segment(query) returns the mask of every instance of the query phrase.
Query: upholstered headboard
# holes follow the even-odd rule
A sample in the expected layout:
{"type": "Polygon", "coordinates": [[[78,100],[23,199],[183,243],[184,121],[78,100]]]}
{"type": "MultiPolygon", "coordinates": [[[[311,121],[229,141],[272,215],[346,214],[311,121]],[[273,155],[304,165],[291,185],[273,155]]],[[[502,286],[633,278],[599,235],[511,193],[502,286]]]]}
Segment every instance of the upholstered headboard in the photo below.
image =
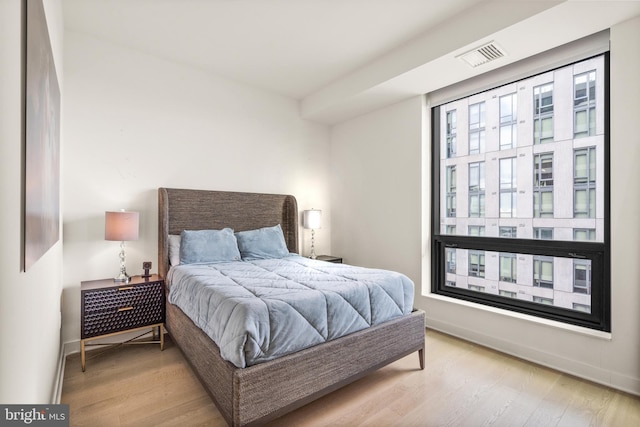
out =
{"type": "Polygon", "coordinates": [[[159,188],[158,273],[165,279],[170,266],[169,262],[168,235],[173,234],[178,235],[184,230],[220,229],[228,227],[240,232],[280,224],[283,230],[286,243],[290,252],[298,253],[298,215],[296,198],[291,195],[286,195],[183,189],[159,188]]]}

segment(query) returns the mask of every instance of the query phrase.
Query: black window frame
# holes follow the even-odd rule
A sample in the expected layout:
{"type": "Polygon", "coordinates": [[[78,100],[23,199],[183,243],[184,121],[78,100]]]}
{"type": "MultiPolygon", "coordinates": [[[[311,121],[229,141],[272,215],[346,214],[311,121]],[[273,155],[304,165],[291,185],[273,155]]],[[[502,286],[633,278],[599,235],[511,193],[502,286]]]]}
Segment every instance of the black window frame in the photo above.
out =
{"type": "MultiPolygon", "coordinates": [[[[441,230],[441,186],[440,151],[441,131],[440,118],[441,104],[431,107],[431,210],[431,292],[440,295],[574,325],[607,332],[611,332],[611,311],[610,188],[610,64],[609,51],[592,57],[604,56],[604,97],[603,101],[604,115],[604,183],[604,237],[602,242],[524,239],[519,238],[482,237],[444,234],[441,230]],[[447,280],[444,255],[446,248],[462,249],[567,258],[591,262],[591,313],[506,297],[497,294],[482,293],[455,286],[447,286],[447,280]]],[[[548,72],[592,58],[585,57],[573,62],[543,72],[548,72]]],[[[543,73],[535,72],[529,76],[508,83],[514,83],[543,73]]],[[[493,90],[501,86],[497,85],[487,90],[493,90]]],[[[486,92],[480,89],[477,93],[486,92]]]]}

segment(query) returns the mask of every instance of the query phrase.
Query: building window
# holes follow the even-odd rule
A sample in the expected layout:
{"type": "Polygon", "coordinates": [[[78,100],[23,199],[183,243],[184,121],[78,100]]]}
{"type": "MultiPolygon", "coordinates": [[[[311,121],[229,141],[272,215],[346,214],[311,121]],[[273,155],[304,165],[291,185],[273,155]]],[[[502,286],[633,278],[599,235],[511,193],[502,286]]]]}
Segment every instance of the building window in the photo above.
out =
{"type": "Polygon", "coordinates": [[[553,240],[553,228],[548,228],[534,227],[533,232],[533,237],[534,239],[549,240],[553,240]]]}
{"type": "Polygon", "coordinates": [[[500,296],[510,298],[517,298],[517,293],[515,292],[503,290],[500,290],[499,293],[500,296]]]}
{"type": "Polygon", "coordinates": [[[608,53],[525,78],[472,94],[451,94],[456,88],[449,88],[446,95],[454,100],[431,108],[432,150],[432,211],[428,213],[431,223],[432,248],[431,293],[599,330],[611,331],[611,304],[610,261],[609,105],[608,53]],[[592,103],[598,125],[588,138],[573,138],[577,109],[583,106],[592,103]],[[468,130],[456,134],[457,142],[463,149],[452,159],[446,146],[451,133],[454,109],[456,116],[469,119],[468,130]],[[583,73],[588,93],[593,75],[598,97],[587,95],[588,100],[583,102],[583,73]],[[531,106],[533,95],[533,110],[528,118],[523,116],[523,107],[517,115],[516,106],[531,106]],[[517,122],[517,135],[514,127],[509,131],[501,129],[517,122]],[[457,198],[458,181],[462,190],[457,198]],[[487,125],[491,131],[483,133],[487,125]]]}
{"type": "Polygon", "coordinates": [[[469,217],[485,217],[485,163],[483,162],[469,163],[469,217]]]}
{"type": "Polygon", "coordinates": [[[578,149],[574,151],[574,218],[595,218],[596,192],[596,151],[595,146],[583,149],[578,149]]]}
{"type": "Polygon", "coordinates": [[[591,294],[591,264],[589,261],[575,260],[573,262],[574,275],[573,286],[573,292],[577,293],[586,294],[591,294]]]}
{"type": "Polygon", "coordinates": [[[516,157],[500,159],[499,173],[500,177],[500,202],[499,206],[501,218],[510,217],[516,217],[517,186],[516,157]]]}
{"type": "Polygon", "coordinates": [[[596,134],[596,89],[595,85],[596,81],[596,71],[592,71],[574,76],[574,138],[584,137],[596,134]]]}
{"type": "Polygon", "coordinates": [[[574,228],[573,233],[574,234],[573,239],[577,241],[592,241],[596,240],[596,230],[594,229],[575,229],[574,228]]]}
{"type": "Polygon", "coordinates": [[[517,276],[517,269],[516,254],[508,253],[500,253],[500,260],[499,258],[500,266],[500,281],[510,282],[515,283],[517,276]]]}
{"type": "Polygon", "coordinates": [[[446,196],[446,217],[456,217],[456,193],[457,189],[456,178],[456,166],[448,166],[447,169],[446,183],[447,187],[446,196]]]}
{"type": "Polygon", "coordinates": [[[554,216],[553,209],[553,153],[547,153],[545,154],[538,154],[534,155],[534,178],[533,182],[534,218],[549,218],[554,216]]]}
{"type": "Polygon", "coordinates": [[[553,258],[548,257],[534,256],[533,261],[533,285],[537,287],[553,289],[553,258]]]}
{"type": "Polygon", "coordinates": [[[468,225],[468,235],[471,236],[484,236],[485,234],[485,226],[470,225],[469,227],[468,225]]]}
{"type": "Polygon", "coordinates": [[[549,305],[554,305],[554,300],[551,298],[547,298],[536,296],[533,297],[533,302],[540,304],[549,305]]]}
{"type": "Polygon", "coordinates": [[[470,277],[485,277],[485,255],[484,251],[469,251],[469,268],[468,272],[470,277]]]}
{"type": "Polygon", "coordinates": [[[535,87],[533,91],[534,93],[534,116],[533,120],[534,128],[534,144],[538,144],[552,142],[554,137],[554,115],[553,92],[553,83],[549,83],[544,85],[535,87]]]}
{"type": "Polygon", "coordinates": [[[577,303],[573,303],[572,305],[572,309],[576,311],[580,311],[584,312],[589,313],[591,312],[590,307],[591,306],[583,304],[577,303]]]}
{"type": "Polygon", "coordinates": [[[504,238],[516,238],[517,236],[517,227],[513,226],[500,226],[499,229],[499,237],[504,238]]]}
{"type": "Polygon", "coordinates": [[[479,154],[485,152],[485,102],[481,102],[469,106],[469,154],[479,154]]]}
{"type": "Polygon", "coordinates": [[[515,93],[500,97],[500,149],[504,150],[516,147],[517,143],[517,97],[515,93]]]}
{"type": "Polygon", "coordinates": [[[456,136],[457,132],[457,121],[456,110],[452,110],[447,112],[446,123],[447,128],[446,130],[447,134],[446,141],[446,146],[447,158],[452,158],[456,156],[457,146],[456,136]]]}
{"type": "Polygon", "coordinates": [[[446,269],[447,273],[451,273],[455,274],[456,272],[456,249],[451,248],[447,248],[446,255],[447,256],[446,269]]]}

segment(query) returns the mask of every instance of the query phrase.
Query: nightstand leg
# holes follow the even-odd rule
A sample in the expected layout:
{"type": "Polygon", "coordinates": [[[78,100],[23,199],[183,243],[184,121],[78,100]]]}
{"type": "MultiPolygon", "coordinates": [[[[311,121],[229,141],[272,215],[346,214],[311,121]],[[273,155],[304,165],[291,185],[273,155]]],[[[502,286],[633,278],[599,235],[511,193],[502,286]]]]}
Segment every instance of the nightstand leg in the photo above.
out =
{"type": "Polygon", "coordinates": [[[85,370],[85,362],[86,364],[85,355],[85,341],[83,338],[81,341],[81,366],[83,373],[85,370]]]}
{"type": "Polygon", "coordinates": [[[164,336],[162,323],[158,328],[159,333],[160,337],[160,343],[161,351],[163,351],[164,347],[164,336]]]}

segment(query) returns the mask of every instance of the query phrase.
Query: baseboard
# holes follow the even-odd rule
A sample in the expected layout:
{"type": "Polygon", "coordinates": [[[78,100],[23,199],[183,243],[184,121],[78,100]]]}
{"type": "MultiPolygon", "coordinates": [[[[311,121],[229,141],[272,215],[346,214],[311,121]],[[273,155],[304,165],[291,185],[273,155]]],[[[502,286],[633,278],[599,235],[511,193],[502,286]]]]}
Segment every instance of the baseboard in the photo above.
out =
{"type": "Polygon", "coordinates": [[[61,343],[60,348],[57,366],[56,374],[54,380],[53,393],[51,399],[52,404],[60,404],[61,399],[64,376],[66,361],[65,345],[61,343]]]}
{"type": "Polygon", "coordinates": [[[565,358],[556,354],[541,351],[537,349],[501,339],[501,338],[484,334],[476,330],[472,330],[433,318],[427,318],[427,327],[458,338],[540,365],[571,375],[634,395],[640,396],[640,380],[632,377],[586,364],[580,361],[565,358]]]}

